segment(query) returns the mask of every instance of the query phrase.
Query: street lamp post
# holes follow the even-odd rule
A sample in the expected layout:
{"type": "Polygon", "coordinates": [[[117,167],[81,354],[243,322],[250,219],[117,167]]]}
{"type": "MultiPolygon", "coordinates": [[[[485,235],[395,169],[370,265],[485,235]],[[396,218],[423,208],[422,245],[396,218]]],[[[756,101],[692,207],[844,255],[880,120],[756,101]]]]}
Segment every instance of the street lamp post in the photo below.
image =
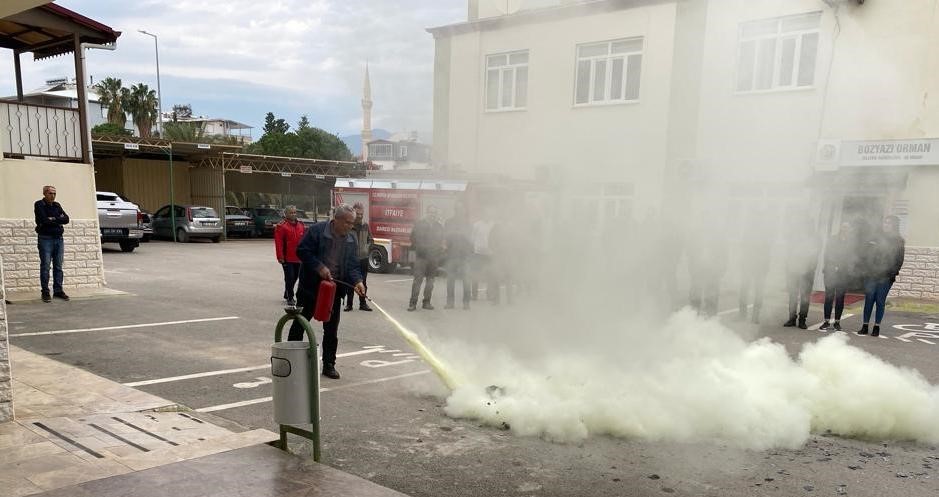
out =
{"type": "Polygon", "coordinates": [[[137,32],[153,37],[154,41],[156,64],[157,86],[158,112],[158,130],[161,138],[163,138],[162,102],[160,84],[160,71],[158,47],[158,36],[141,29],[137,32]]]}
{"type": "MultiPolygon", "coordinates": [[[[158,36],[139,28],[138,32],[153,38],[154,42],[156,64],[157,86],[158,114],[158,131],[161,139],[164,139],[163,132],[162,101],[161,95],[160,74],[158,44],[158,36]]],[[[172,237],[173,241],[177,242],[176,224],[174,190],[173,168],[172,155],[172,147],[171,145],[168,153],[169,157],[169,184],[170,206],[172,237]]]]}

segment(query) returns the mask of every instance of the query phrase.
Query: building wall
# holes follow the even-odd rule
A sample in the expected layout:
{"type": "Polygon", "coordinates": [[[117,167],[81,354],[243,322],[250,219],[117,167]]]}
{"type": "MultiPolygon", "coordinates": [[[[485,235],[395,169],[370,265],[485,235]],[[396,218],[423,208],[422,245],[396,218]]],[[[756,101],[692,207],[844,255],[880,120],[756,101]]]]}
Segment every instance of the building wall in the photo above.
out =
{"type": "MultiPolygon", "coordinates": [[[[164,160],[154,160],[127,158],[123,160],[123,192],[143,209],[153,212],[165,205],[169,204],[170,198],[169,186],[170,182],[169,162],[164,160]]],[[[192,203],[190,171],[190,163],[181,161],[173,161],[173,181],[174,187],[173,196],[176,203],[181,205],[192,203]]]]}
{"type": "Polygon", "coordinates": [[[519,178],[533,179],[540,169],[549,169],[552,178],[560,181],[588,178],[593,181],[612,181],[633,183],[649,203],[657,203],[666,153],[667,117],[672,60],[675,17],[675,4],[667,3],[585,16],[514,26],[510,29],[477,31],[453,35],[449,40],[449,50],[438,49],[438,57],[450,57],[450,64],[438,61],[435,67],[449,67],[449,78],[436,74],[435,96],[450,95],[446,111],[434,111],[437,118],[446,118],[445,123],[435,123],[436,156],[443,167],[483,173],[497,173],[519,178]],[[584,43],[643,36],[644,43],[639,102],[587,107],[574,107],[576,45],[584,43]],[[520,49],[529,49],[528,104],[524,111],[490,112],[484,111],[486,55],[520,49]]]}
{"type": "Polygon", "coordinates": [[[9,160],[0,161],[0,254],[4,257],[3,268],[5,272],[6,291],[39,291],[39,260],[33,208],[34,202],[42,197],[42,185],[56,185],[58,195],[57,200],[70,216],[70,223],[66,225],[64,235],[65,243],[64,288],[95,288],[105,285],[95,198],[95,183],[90,164],[58,163],[57,161],[9,160]]]}

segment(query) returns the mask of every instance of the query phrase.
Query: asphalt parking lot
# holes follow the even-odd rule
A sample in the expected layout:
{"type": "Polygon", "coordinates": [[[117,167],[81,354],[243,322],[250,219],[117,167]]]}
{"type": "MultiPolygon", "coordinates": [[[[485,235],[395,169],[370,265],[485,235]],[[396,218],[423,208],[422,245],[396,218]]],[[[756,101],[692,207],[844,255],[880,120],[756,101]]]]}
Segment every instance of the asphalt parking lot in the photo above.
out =
{"type": "MultiPolygon", "coordinates": [[[[801,495],[862,495],[939,495],[939,472],[922,469],[923,461],[939,455],[934,447],[888,441],[861,441],[817,436],[803,449],[754,452],[707,444],[656,443],[600,437],[577,444],[555,444],[448,417],[441,411],[447,390],[380,313],[356,311],[342,314],[338,367],[342,380],[322,379],[323,431],[325,462],[411,495],[801,495]],[[860,453],[884,452],[886,442],[891,456],[872,461],[862,470],[849,469],[860,453]]],[[[269,240],[235,240],[221,244],[152,242],[129,254],[108,250],[104,254],[108,286],[129,293],[125,296],[51,303],[29,302],[9,306],[11,343],[246,427],[273,429],[269,359],[274,324],[281,315],[282,276],[269,240]]],[[[882,338],[850,336],[850,342],[896,364],[917,368],[931,383],[939,383],[939,316],[891,313],[882,338]]],[[[405,313],[410,280],[408,273],[369,276],[369,294],[402,322],[429,338],[455,320],[469,320],[480,309],[405,313]]],[[[817,330],[782,329],[767,315],[763,326],[747,333],[769,336],[794,352],[801,344],[824,335],[817,330]]],[[[857,312],[848,309],[845,330],[857,329],[857,312]]],[[[809,318],[812,325],[821,322],[816,310],[809,318]]]]}

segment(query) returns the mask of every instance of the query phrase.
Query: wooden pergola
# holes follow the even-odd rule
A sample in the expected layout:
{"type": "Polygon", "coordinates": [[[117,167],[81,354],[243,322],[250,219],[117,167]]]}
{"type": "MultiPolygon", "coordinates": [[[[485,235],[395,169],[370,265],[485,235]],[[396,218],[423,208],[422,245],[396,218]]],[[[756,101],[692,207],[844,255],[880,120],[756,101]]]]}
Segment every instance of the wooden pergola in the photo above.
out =
{"type": "Polygon", "coordinates": [[[23,91],[21,61],[20,56],[24,53],[32,53],[35,61],[73,53],[79,104],[83,162],[88,162],[88,124],[86,102],[85,76],[81,62],[81,47],[82,43],[101,44],[114,44],[121,33],[101,23],[53,3],[49,3],[0,18],[0,47],[13,50],[13,55],[17,96],[19,102],[23,102],[23,91]]]}

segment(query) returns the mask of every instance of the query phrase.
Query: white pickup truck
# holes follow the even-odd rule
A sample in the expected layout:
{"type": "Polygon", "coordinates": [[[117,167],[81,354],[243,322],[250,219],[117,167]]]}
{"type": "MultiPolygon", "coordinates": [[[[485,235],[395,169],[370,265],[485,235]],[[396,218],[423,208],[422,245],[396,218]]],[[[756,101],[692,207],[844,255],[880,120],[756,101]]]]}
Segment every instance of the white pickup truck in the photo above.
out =
{"type": "Polygon", "coordinates": [[[141,224],[141,214],[138,206],[123,199],[117,193],[97,191],[96,195],[97,199],[97,207],[102,243],[118,243],[123,252],[132,252],[139,244],[143,236],[143,230],[141,224]]]}

